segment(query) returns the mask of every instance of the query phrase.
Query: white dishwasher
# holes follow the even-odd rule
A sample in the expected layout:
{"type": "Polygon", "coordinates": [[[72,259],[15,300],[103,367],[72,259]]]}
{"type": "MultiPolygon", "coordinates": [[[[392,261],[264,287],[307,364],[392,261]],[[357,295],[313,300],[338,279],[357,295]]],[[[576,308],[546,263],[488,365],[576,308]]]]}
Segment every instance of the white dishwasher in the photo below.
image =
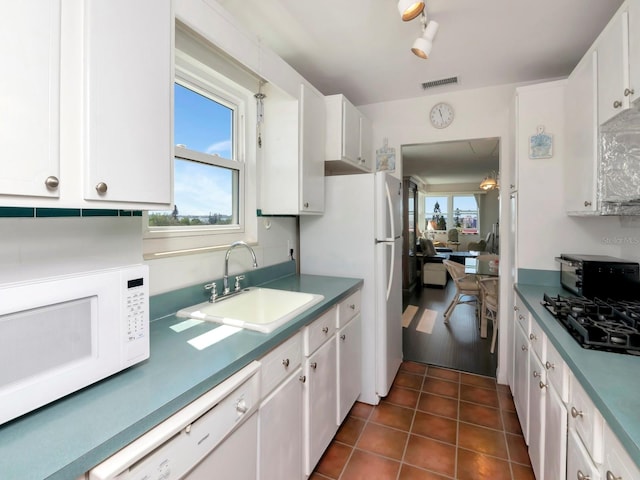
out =
{"type": "Polygon", "coordinates": [[[172,480],[183,479],[196,480],[213,479],[255,480],[257,467],[257,408],[259,404],[259,362],[255,361],[238,372],[91,470],[89,480],[172,480]]]}

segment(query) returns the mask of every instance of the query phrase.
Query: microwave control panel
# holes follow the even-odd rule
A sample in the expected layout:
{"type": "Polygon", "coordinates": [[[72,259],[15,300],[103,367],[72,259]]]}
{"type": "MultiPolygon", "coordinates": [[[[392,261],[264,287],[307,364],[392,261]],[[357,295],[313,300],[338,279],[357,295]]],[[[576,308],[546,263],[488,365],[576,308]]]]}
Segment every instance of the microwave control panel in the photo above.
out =
{"type": "Polygon", "coordinates": [[[127,331],[128,341],[134,341],[147,335],[148,318],[147,297],[144,286],[144,278],[141,277],[127,281],[126,306],[127,331]]]}
{"type": "Polygon", "coordinates": [[[122,289],[121,297],[123,304],[122,326],[126,351],[126,361],[132,364],[149,356],[149,306],[148,283],[148,266],[135,266],[122,271],[121,281],[122,289]]]}

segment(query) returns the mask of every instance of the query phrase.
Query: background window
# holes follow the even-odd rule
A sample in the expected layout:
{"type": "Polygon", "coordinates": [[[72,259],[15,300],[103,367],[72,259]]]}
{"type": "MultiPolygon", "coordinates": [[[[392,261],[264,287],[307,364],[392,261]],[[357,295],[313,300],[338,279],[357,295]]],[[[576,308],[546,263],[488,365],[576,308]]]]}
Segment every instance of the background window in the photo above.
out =
{"type": "Polygon", "coordinates": [[[475,196],[471,195],[467,196],[453,196],[453,223],[452,228],[461,228],[461,233],[478,233],[478,206],[475,196]]]}
{"type": "Polygon", "coordinates": [[[432,225],[433,229],[443,231],[447,230],[447,221],[448,197],[444,196],[429,196],[425,198],[425,226],[424,224],[425,231],[428,230],[428,223],[433,221],[432,225]]]}

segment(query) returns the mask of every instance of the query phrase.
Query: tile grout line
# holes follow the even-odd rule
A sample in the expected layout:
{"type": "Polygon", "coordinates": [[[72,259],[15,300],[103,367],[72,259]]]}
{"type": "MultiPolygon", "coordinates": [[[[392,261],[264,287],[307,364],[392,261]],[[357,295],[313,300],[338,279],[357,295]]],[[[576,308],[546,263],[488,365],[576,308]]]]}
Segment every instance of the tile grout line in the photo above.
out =
{"type": "Polygon", "coordinates": [[[363,427],[356,438],[349,454],[343,466],[341,471],[336,480],[341,480],[346,470],[346,468],[354,454],[357,444],[364,432],[371,416],[372,416],[375,405],[370,411],[366,419],[364,419],[364,423],[363,427]]]}

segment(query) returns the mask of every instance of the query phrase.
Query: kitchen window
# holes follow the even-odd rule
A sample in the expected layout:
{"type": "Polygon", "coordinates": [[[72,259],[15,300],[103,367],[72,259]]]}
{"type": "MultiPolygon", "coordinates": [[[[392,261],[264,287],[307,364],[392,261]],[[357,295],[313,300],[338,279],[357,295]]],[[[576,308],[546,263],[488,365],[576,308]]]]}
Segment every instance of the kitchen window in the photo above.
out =
{"type": "Polygon", "coordinates": [[[257,241],[256,128],[256,108],[254,95],[261,80],[179,24],[176,29],[175,47],[174,120],[174,166],[173,171],[174,209],[165,211],[149,211],[144,214],[147,220],[144,235],[143,253],[146,259],[223,248],[241,239],[250,243],[257,241]]]}

